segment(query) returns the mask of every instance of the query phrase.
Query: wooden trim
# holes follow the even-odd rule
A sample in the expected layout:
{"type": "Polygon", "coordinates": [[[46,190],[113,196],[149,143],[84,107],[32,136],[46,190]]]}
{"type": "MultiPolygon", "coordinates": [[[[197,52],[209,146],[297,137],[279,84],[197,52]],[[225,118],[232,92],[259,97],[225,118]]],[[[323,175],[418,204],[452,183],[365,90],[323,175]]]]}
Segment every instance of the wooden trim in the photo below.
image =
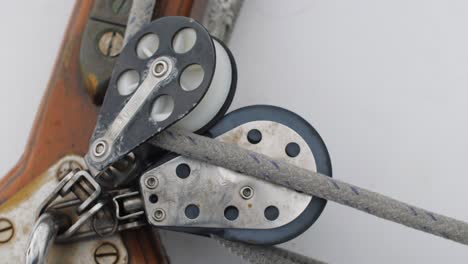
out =
{"type": "MultiPolygon", "coordinates": [[[[92,102],[87,93],[80,73],[79,55],[82,35],[85,29],[94,0],[76,1],[64,38],[63,42],[44,96],[37,114],[33,128],[31,132],[27,146],[21,158],[18,162],[0,182],[0,205],[4,203],[25,186],[43,173],[53,164],[66,155],[71,154],[84,155],[88,148],[89,140],[95,125],[98,109],[92,102]]],[[[130,263],[169,263],[157,233],[145,229],[130,232],[124,232],[122,236],[127,247],[130,263]]],[[[192,6],[192,0],[165,0],[158,1],[157,16],[168,15],[176,15],[189,16],[192,6]]]]}
{"type": "Polygon", "coordinates": [[[92,5],[92,1],[77,1],[75,6],[57,59],[47,88],[39,109],[25,150],[22,157],[16,165],[0,182],[0,204],[4,202],[25,185],[41,174],[62,157],[68,154],[77,154],[82,155],[86,153],[90,137],[95,125],[98,109],[91,102],[82,83],[79,66],[79,54],[82,34],[88,19],[88,15],[92,5]]]}

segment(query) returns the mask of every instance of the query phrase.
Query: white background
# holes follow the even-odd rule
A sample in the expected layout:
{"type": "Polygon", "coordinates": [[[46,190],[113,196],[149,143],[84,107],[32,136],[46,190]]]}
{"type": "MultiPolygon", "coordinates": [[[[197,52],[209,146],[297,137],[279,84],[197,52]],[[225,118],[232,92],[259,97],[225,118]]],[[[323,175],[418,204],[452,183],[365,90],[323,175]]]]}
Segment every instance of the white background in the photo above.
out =
{"type": "MultiPolygon", "coordinates": [[[[297,112],[314,125],[326,142],[332,157],[335,177],[462,220],[468,220],[467,201],[468,169],[466,165],[468,156],[468,1],[394,0],[389,1],[359,0],[265,1],[246,1],[229,45],[237,59],[239,71],[238,91],[232,109],[251,104],[274,104],[297,112]]],[[[0,174],[5,174],[21,155],[52,68],[73,3],[69,0],[6,1],[0,10],[0,31],[2,35],[0,54],[0,81],[1,85],[0,112],[3,117],[0,132],[0,174]]],[[[330,202],[316,224],[300,237],[288,243],[286,247],[331,263],[466,263],[468,256],[467,247],[400,226],[330,202]]],[[[243,263],[213,242],[203,238],[165,232],[163,236],[168,252],[174,263],[243,263]]]]}

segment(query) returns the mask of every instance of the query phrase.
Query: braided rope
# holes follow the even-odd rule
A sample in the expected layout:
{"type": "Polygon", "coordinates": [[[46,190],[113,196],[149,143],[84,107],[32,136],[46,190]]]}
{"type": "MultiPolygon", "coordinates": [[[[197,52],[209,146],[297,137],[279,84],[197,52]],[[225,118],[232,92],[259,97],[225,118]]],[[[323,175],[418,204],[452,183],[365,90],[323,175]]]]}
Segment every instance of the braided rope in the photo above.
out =
{"type": "Polygon", "coordinates": [[[178,129],[170,128],[157,136],[152,140],[152,144],[164,149],[195,159],[199,160],[252,176],[299,191],[348,206],[378,217],[428,233],[467,245],[468,245],[468,224],[464,222],[404,203],[383,195],[301,168],[285,162],[272,159],[267,156],[247,150],[235,145],[225,143],[178,129]]]}

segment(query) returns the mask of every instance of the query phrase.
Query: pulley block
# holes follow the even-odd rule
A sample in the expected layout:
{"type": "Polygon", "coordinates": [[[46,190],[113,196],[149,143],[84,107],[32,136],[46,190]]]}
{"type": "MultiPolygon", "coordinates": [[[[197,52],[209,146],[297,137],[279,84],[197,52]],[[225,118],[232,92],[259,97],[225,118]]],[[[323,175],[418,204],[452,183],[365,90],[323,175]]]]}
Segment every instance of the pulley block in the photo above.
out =
{"type": "MultiPolygon", "coordinates": [[[[148,223],[156,227],[204,235],[214,234],[228,239],[258,244],[277,244],[295,237],[305,231],[320,215],[327,201],[313,197],[236,172],[181,156],[174,157],[170,155],[154,168],[144,173],[140,180],[141,191],[148,223]]],[[[237,110],[227,115],[209,130],[209,134],[215,139],[267,155],[275,159],[286,161],[298,166],[327,175],[331,175],[331,163],[325,144],[314,128],[298,115],[284,109],[272,106],[252,106],[237,110]]]]}
{"type": "Polygon", "coordinates": [[[115,65],[91,141],[90,148],[85,158],[91,172],[95,175],[104,170],[113,163],[121,159],[134,149],[164,129],[176,123],[180,127],[193,131],[201,132],[225,113],[230,104],[235,91],[237,74],[234,60],[228,49],[217,40],[212,38],[204,27],[194,20],[186,17],[164,17],[149,24],[140,31],[127,43],[115,65]]]}

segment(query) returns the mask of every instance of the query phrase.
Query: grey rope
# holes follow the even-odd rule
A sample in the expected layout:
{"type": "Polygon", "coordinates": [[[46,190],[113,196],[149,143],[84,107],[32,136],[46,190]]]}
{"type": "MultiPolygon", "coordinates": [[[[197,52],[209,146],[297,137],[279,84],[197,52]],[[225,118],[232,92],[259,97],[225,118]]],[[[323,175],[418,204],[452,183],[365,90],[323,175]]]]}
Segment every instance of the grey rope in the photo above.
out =
{"type": "Polygon", "coordinates": [[[124,45],[144,26],[150,22],[153,14],[154,8],[157,0],[133,0],[133,2],[130,10],[125,33],[124,40],[124,45]]]}
{"type": "Polygon", "coordinates": [[[211,35],[221,40],[225,43],[228,43],[236,21],[241,9],[244,0],[209,0],[205,12],[203,19],[203,24],[207,29],[211,35]]]}
{"type": "Polygon", "coordinates": [[[151,142],[156,146],[187,157],[199,160],[252,176],[315,196],[342,204],[376,216],[391,221],[428,233],[468,245],[468,224],[464,222],[428,211],[396,200],[391,198],[350,184],[280,161],[272,159],[264,155],[246,150],[235,145],[229,144],[174,128],[170,128],[156,136],[151,142]]]}
{"type": "Polygon", "coordinates": [[[230,251],[230,252],[239,256],[244,260],[249,262],[253,264],[324,264],[326,263],[307,257],[276,247],[252,245],[239,242],[228,241],[218,237],[214,236],[212,238],[218,242],[230,251]]]}

